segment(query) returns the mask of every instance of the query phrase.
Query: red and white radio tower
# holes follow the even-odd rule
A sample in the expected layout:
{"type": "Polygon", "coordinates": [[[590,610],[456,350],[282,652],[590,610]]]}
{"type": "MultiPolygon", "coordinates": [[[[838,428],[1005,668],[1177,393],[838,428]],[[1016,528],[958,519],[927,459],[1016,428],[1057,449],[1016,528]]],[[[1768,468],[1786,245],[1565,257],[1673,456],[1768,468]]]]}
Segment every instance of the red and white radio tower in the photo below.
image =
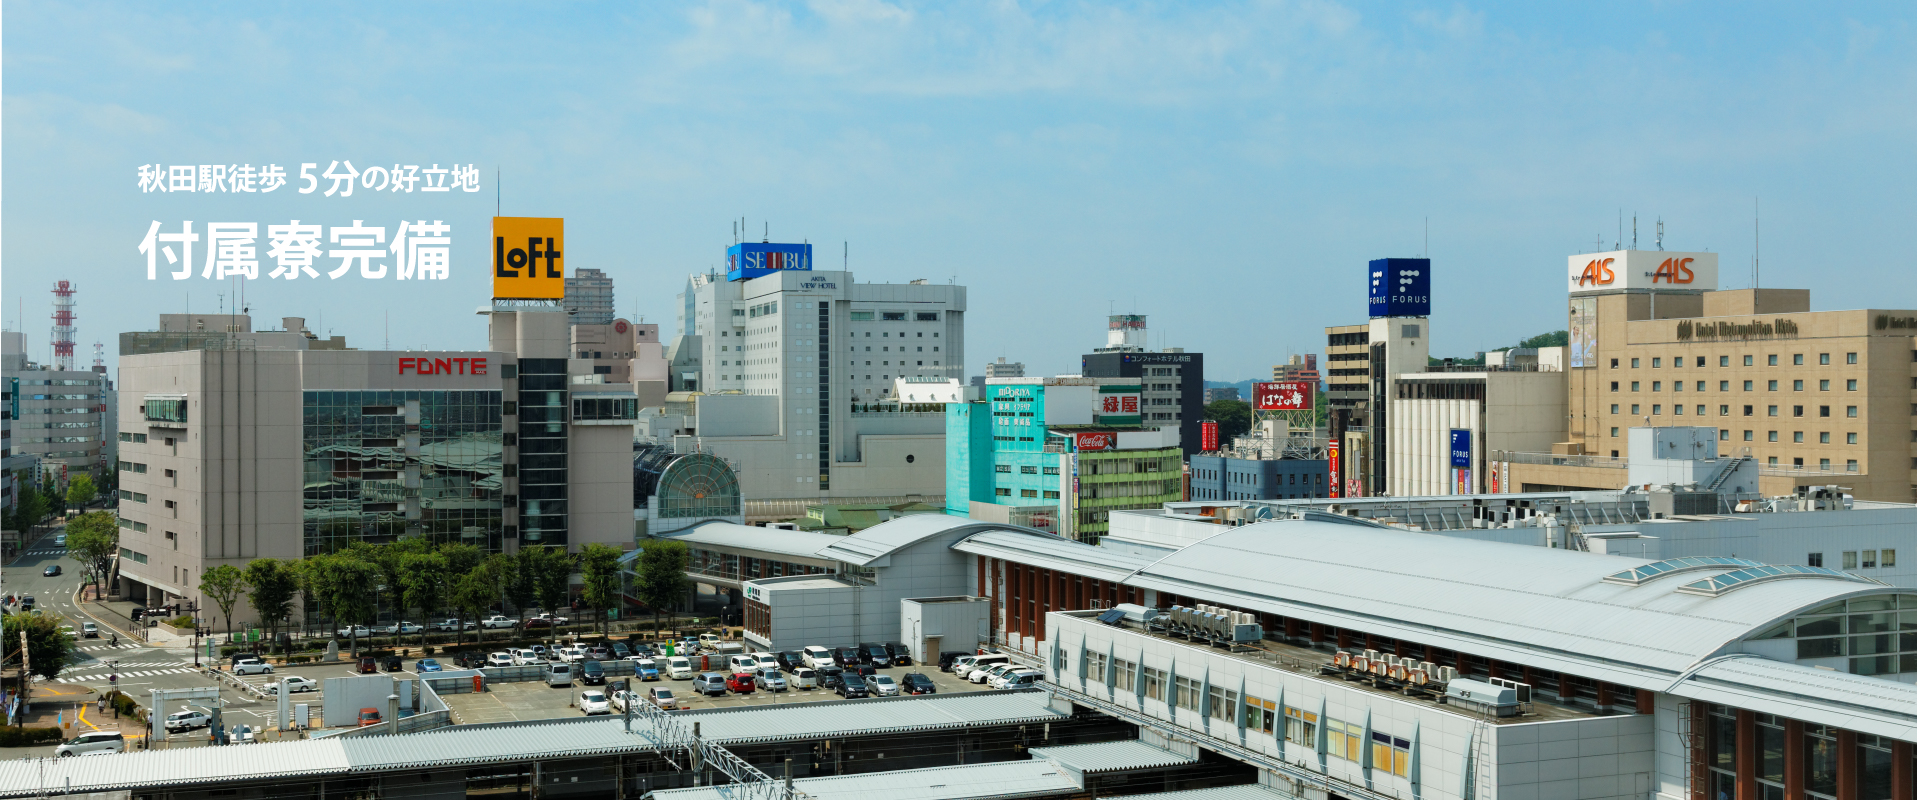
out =
{"type": "Polygon", "coordinates": [[[58,281],[53,293],[55,296],[53,317],[54,325],[51,331],[51,338],[53,349],[53,368],[57,370],[72,370],[74,365],[75,346],[74,335],[74,294],[75,290],[69,281],[58,281]]]}

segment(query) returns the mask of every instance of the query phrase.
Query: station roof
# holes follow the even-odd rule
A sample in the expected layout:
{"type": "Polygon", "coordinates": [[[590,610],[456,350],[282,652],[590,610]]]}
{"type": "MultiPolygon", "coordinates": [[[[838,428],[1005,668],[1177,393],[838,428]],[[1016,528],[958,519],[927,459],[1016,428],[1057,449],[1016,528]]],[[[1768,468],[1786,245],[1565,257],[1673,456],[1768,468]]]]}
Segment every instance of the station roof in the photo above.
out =
{"type": "Polygon", "coordinates": [[[1023,530],[1001,529],[972,534],[954,546],[955,550],[972,554],[1014,561],[1032,566],[1060,570],[1104,580],[1119,582],[1131,574],[1152,564],[1156,558],[1110,548],[1089,546],[1063,537],[1023,530]]]}
{"type": "MultiPolygon", "coordinates": [[[[404,735],[357,736],[262,743],[243,747],[140,751],[76,759],[46,759],[43,768],[34,760],[0,761],[0,797],[37,796],[44,787],[70,787],[77,792],[155,788],[332,775],[369,774],[450,765],[503,763],[654,751],[658,747],[638,722],[629,733],[620,717],[590,717],[524,722],[460,725],[404,735]]],[[[936,730],[1062,720],[1069,715],[1051,708],[1047,694],[1039,692],[992,692],[844,701],[829,701],[680,714],[703,723],[703,735],[725,745],[909,731],[936,730]]]]}
{"type": "Polygon", "coordinates": [[[846,563],[858,566],[870,565],[914,544],[939,536],[960,536],[974,530],[1020,530],[1009,526],[981,522],[940,512],[901,516],[846,535],[838,535],[750,526],[724,522],[710,522],[662,537],[695,544],[846,563]]]}
{"type": "Polygon", "coordinates": [[[1160,768],[1196,763],[1198,758],[1176,753],[1141,740],[1123,740],[1119,741],[1050,747],[1035,747],[1028,750],[1034,758],[1051,760],[1082,774],[1160,768]]]}
{"type": "Polygon", "coordinates": [[[1229,786],[1129,795],[1127,800],[1294,800],[1294,795],[1288,794],[1257,784],[1240,784],[1229,786]]]}
{"type": "Polygon", "coordinates": [[[667,535],[662,538],[682,541],[692,545],[703,545],[761,552],[770,554],[810,558],[821,558],[815,554],[845,537],[829,534],[752,526],[723,522],[709,522],[667,535]]]}
{"type": "Polygon", "coordinates": [[[1737,655],[1712,660],[1687,675],[1666,691],[1690,699],[1720,704],[1904,740],[1913,739],[1917,724],[1918,691],[1915,685],[1897,681],[1835,672],[1749,655],[1737,655]]]}
{"type": "MultiPolygon", "coordinates": [[[[1042,797],[1077,793],[1083,788],[1079,777],[1048,760],[1033,759],[954,766],[799,779],[793,781],[796,795],[811,800],[869,800],[876,797],[891,800],[979,800],[1042,797]]],[[[728,785],[654,791],[651,796],[659,800],[733,800],[737,795],[728,785]]]]}

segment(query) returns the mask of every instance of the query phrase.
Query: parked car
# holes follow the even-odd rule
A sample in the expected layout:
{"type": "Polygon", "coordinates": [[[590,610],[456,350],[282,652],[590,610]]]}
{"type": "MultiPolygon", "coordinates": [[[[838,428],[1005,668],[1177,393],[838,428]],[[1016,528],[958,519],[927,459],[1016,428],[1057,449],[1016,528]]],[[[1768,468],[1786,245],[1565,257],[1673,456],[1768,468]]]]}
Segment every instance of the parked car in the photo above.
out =
{"type": "Polygon", "coordinates": [[[569,661],[583,661],[588,657],[589,649],[587,645],[579,643],[567,646],[558,649],[561,659],[569,661]]]}
{"type": "Polygon", "coordinates": [[[973,672],[983,670],[991,666],[1008,663],[1010,662],[1010,657],[1000,652],[981,655],[958,659],[954,670],[956,675],[968,680],[973,672]]]}
{"type": "Polygon", "coordinates": [[[692,678],[694,674],[692,662],[689,658],[679,655],[667,657],[667,673],[670,678],[677,680],[692,678]]]}
{"type": "Polygon", "coordinates": [[[638,655],[624,642],[616,641],[610,643],[609,648],[614,659],[619,659],[623,660],[633,655],[638,655]]]}
{"type": "Polygon", "coordinates": [[[169,734],[208,726],[212,723],[210,715],[201,711],[186,710],[170,714],[164,722],[164,728],[169,734]]]}
{"type": "Polygon", "coordinates": [[[865,676],[864,681],[869,692],[876,696],[897,696],[901,694],[900,686],[891,676],[880,674],[865,676]]]}
{"type": "Polygon", "coordinates": [[[385,635],[411,635],[421,633],[422,627],[418,624],[406,621],[390,623],[375,630],[379,633],[385,635]]]}
{"type": "Polygon", "coordinates": [[[835,666],[848,667],[860,663],[863,659],[860,651],[854,647],[840,647],[833,650],[835,666]]]}
{"type": "Polygon", "coordinates": [[[43,576],[49,577],[62,575],[62,567],[56,564],[47,566],[43,571],[43,576]]]}
{"type": "Polygon", "coordinates": [[[546,668],[546,682],[551,687],[572,686],[573,682],[574,665],[570,662],[561,661],[548,664],[546,668]]]}
{"type": "Polygon", "coordinates": [[[833,651],[828,648],[819,646],[808,646],[803,649],[802,656],[807,665],[819,669],[833,666],[837,666],[833,651]]]}
{"type": "Polygon", "coordinates": [[[838,694],[845,699],[864,698],[870,696],[866,686],[862,681],[849,678],[844,678],[836,688],[838,694]]]}
{"type": "Polygon", "coordinates": [[[873,665],[865,664],[854,665],[843,670],[847,675],[854,676],[855,680],[859,681],[870,675],[876,674],[877,670],[873,665]]]}
{"type": "Polygon", "coordinates": [[[711,633],[703,633],[699,635],[698,643],[698,647],[703,650],[717,650],[723,640],[721,636],[711,633]]]}
{"type": "Polygon", "coordinates": [[[606,693],[599,689],[590,689],[580,693],[578,700],[579,706],[584,715],[611,714],[611,707],[606,693]]]}
{"type": "Polygon", "coordinates": [[[55,545],[64,547],[66,544],[66,534],[58,534],[55,538],[55,545]]]}
{"type": "Polygon", "coordinates": [[[56,756],[61,757],[88,755],[99,753],[117,753],[124,752],[124,736],[118,731],[97,730],[83,733],[64,742],[56,748],[56,756]]]}
{"type": "Polygon", "coordinates": [[[655,705],[665,710],[673,710],[677,708],[678,704],[672,692],[664,687],[654,687],[648,690],[648,696],[655,705]]]}
{"type": "Polygon", "coordinates": [[[970,682],[988,685],[990,681],[1003,674],[1018,671],[1021,667],[1010,663],[995,665],[983,670],[977,670],[969,674],[968,678],[970,682]]]}
{"type": "Polygon", "coordinates": [[[446,619],[433,622],[428,626],[431,631],[436,632],[454,632],[461,629],[461,624],[459,620],[455,619],[446,619]]]}
{"type": "Polygon", "coordinates": [[[247,657],[234,663],[232,670],[235,674],[269,674],[273,673],[273,667],[258,657],[247,657]]]}
{"type": "Polygon", "coordinates": [[[1013,690],[1031,688],[1036,684],[1045,681],[1044,673],[1031,669],[1022,669],[1001,678],[995,688],[1007,690],[1013,690]]]}
{"type": "Polygon", "coordinates": [[[791,672],[804,666],[808,666],[803,657],[802,651],[785,651],[775,654],[781,669],[786,672],[791,672]]]}
{"type": "Polygon", "coordinates": [[[914,695],[925,694],[937,694],[937,687],[927,675],[918,672],[905,674],[901,680],[902,691],[906,694],[914,695]]]}
{"type": "Polygon", "coordinates": [[[780,669],[781,666],[779,660],[772,653],[764,652],[755,652],[748,655],[756,662],[757,669],[769,668],[780,669]]]}
{"type": "Polygon", "coordinates": [[[284,676],[273,682],[259,687],[269,695],[277,695],[282,685],[287,685],[290,694],[315,691],[319,691],[319,684],[316,680],[299,676],[284,676]]]}
{"type": "Polygon", "coordinates": [[[534,649],[528,648],[523,648],[513,652],[513,664],[521,666],[529,665],[533,665],[545,663],[545,659],[534,649]]]}
{"type": "Polygon", "coordinates": [[[893,657],[886,646],[876,643],[863,643],[859,647],[863,654],[865,663],[880,668],[885,668],[893,666],[893,657]]]}
{"type": "Polygon", "coordinates": [[[598,660],[588,659],[579,662],[583,685],[604,685],[606,681],[606,672],[603,664],[598,660]]]}
{"type": "Polygon", "coordinates": [[[423,658],[417,660],[415,664],[415,672],[419,673],[436,672],[444,671],[441,665],[436,659],[430,658],[423,658]]]}
{"type": "Polygon", "coordinates": [[[789,687],[785,676],[778,668],[766,667],[757,671],[754,678],[755,686],[764,690],[785,692],[789,687]]]}
{"type": "Polygon", "coordinates": [[[396,672],[401,671],[405,668],[401,656],[390,654],[384,658],[384,667],[387,672],[396,672]]]}
{"type": "Polygon", "coordinates": [[[792,688],[799,690],[809,690],[821,687],[819,673],[811,667],[802,666],[793,671],[790,681],[792,688]]]}
{"type": "Polygon", "coordinates": [[[489,629],[501,629],[514,627],[516,621],[503,615],[493,615],[481,621],[481,627],[489,629]]]}
{"type": "Polygon", "coordinates": [[[905,643],[890,643],[885,645],[891,657],[893,666],[912,666],[914,662],[911,651],[905,643]]]}
{"type": "Polygon", "coordinates": [[[728,676],[713,672],[700,674],[693,679],[692,689],[697,693],[710,696],[725,696],[728,691],[728,676]]]}
{"type": "Polygon", "coordinates": [[[640,697],[630,691],[618,689],[607,693],[608,698],[611,709],[615,712],[625,713],[631,705],[640,701],[640,697]]]}
{"type": "Polygon", "coordinates": [[[596,660],[611,660],[613,657],[613,650],[604,644],[589,646],[587,653],[587,659],[596,660]]]}
{"type": "Polygon", "coordinates": [[[487,666],[487,655],[477,651],[464,651],[455,655],[453,659],[455,665],[460,668],[467,669],[473,669],[487,666]]]}
{"type": "Polygon", "coordinates": [[[358,672],[361,674],[376,674],[379,670],[375,656],[368,655],[360,658],[358,664],[358,672]]]}
{"type": "Polygon", "coordinates": [[[751,673],[744,674],[737,673],[730,676],[727,680],[728,690],[743,694],[753,693],[755,689],[755,676],[751,673]]]}
{"type": "Polygon", "coordinates": [[[846,677],[846,673],[841,668],[833,666],[826,666],[816,670],[821,688],[833,690],[838,689],[846,677]]]}
{"type": "Polygon", "coordinates": [[[493,667],[506,667],[518,665],[513,654],[505,651],[498,651],[489,654],[486,658],[486,666],[493,667]]]}
{"type": "Polygon", "coordinates": [[[746,675],[750,676],[761,667],[753,657],[744,655],[736,655],[728,657],[729,668],[732,673],[739,675],[746,675]]]}
{"type": "Polygon", "coordinates": [[[368,627],[360,625],[355,625],[348,628],[337,629],[336,634],[337,638],[347,639],[350,638],[364,638],[372,636],[373,633],[368,627]]]}
{"type": "Polygon", "coordinates": [[[938,666],[940,670],[945,672],[950,670],[955,660],[961,657],[974,655],[966,651],[946,651],[939,654],[938,666]]]}
{"type": "Polygon", "coordinates": [[[643,682],[660,680],[660,671],[656,661],[650,658],[635,656],[626,659],[634,664],[635,676],[643,682]]]}
{"type": "Polygon", "coordinates": [[[541,660],[551,660],[552,656],[548,648],[544,645],[536,643],[529,647],[536,655],[541,660]]]}
{"type": "Polygon", "coordinates": [[[381,724],[382,720],[379,709],[372,707],[364,707],[359,710],[357,717],[357,727],[364,727],[381,724]]]}

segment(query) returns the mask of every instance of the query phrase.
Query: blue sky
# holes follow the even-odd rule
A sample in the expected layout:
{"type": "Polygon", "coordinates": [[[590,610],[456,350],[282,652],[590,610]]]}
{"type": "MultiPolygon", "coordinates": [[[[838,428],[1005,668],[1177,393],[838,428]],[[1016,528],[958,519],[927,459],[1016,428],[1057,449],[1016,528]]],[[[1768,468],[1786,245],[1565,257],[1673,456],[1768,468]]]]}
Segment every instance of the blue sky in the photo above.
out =
{"type": "Polygon", "coordinates": [[[974,370],[997,355],[1029,363],[1031,373],[1071,371],[1102,336],[1109,311],[1147,313],[1155,343],[1207,352],[1211,380],[1258,376],[1293,352],[1320,352],[1322,327],[1365,319],[1365,261],[1423,252],[1433,257],[1437,354],[1470,353],[1564,326],[1565,256],[1614,244],[1617,214],[1639,214],[1645,248],[1660,215],[1670,249],[1720,251],[1724,286],[1747,286],[1758,196],[1763,285],[1812,288],[1815,308],[1912,307],[1916,296],[1916,25],[1914,4],[1352,4],[1317,2],[1198,4],[991,3],[587,4],[110,4],[9,2],[5,8],[0,119],[4,320],[44,355],[52,281],[78,283],[81,347],[153,325],[157,312],[215,309],[221,281],[147,279],[137,246],[152,220],[351,223],[444,218],[454,229],[449,281],[256,280],[246,290],[257,321],[301,315],[362,347],[481,347],[496,169],[504,214],[567,218],[569,265],[611,272],[621,313],[669,325],[684,276],[718,264],[736,217],[782,241],[813,241],[825,268],[846,240],[857,280],[954,280],[971,288],[967,358],[974,370]],[[485,176],[475,194],[141,194],[139,164],[319,162],[476,164],[485,176]]]}

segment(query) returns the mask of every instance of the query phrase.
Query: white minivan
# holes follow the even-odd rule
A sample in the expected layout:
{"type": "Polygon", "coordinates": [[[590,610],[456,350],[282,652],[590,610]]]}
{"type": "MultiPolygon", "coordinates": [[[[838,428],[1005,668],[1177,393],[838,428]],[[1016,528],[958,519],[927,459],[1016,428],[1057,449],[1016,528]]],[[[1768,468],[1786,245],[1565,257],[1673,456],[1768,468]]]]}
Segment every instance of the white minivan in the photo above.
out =
{"type": "Polygon", "coordinates": [[[1028,669],[1024,669],[1003,677],[998,682],[997,689],[1012,690],[1026,689],[1031,688],[1045,679],[1044,672],[1028,669]]]}
{"type": "Polygon", "coordinates": [[[98,753],[120,753],[125,751],[123,735],[117,731],[90,731],[79,735],[56,747],[56,755],[60,757],[87,755],[98,753]]]}
{"type": "Polygon", "coordinates": [[[691,679],[694,674],[691,662],[688,658],[681,656],[672,656],[667,659],[667,674],[670,679],[678,680],[691,679]]]}
{"type": "MultiPolygon", "coordinates": [[[[956,666],[956,674],[964,679],[973,680],[975,673],[983,672],[992,667],[1010,663],[1011,659],[1008,655],[997,653],[976,656],[964,667],[956,666]]],[[[957,659],[957,666],[961,661],[957,659]]]]}
{"type": "Polygon", "coordinates": [[[547,668],[546,679],[549,687],[562,686],[571,686],[573,682],[573,675],[574,663],[563,661],[551,663],[547,668]]]}
{"type": "Polygon", "coordinates": [[[808,646],[803,649],[803,660],[809,666],[818,669],[835,666],[833,652],[828,648],[820,646],[808,646]]]}
{"type": "Polygon", "coordinates": [[[746,655],[735,655],[729,657],[730,672],[737,675],[753,675],[761,666],[754,657],[746,655]]]}
{"type": "Polygon", "coordinates": [[[780,670],[781,666],[779,661],[773,654],[765,652],[754,652],[749,655],[756,661],[757,668],[762,668],[780,670]]]}

